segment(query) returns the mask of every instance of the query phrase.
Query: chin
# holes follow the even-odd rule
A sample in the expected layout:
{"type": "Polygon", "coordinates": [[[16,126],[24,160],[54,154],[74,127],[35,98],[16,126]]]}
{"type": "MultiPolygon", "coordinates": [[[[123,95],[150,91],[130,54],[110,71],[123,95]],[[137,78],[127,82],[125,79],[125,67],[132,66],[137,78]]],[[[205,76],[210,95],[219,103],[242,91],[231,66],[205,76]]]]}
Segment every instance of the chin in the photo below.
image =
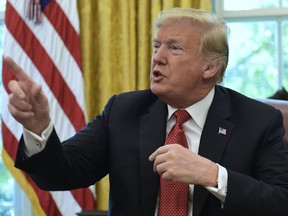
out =
{"type": "Polygon", "coordinates": [[[163,95],[163,90],[160,89],[162,88],[158,88],[160,87],[156,85],[158,84],[151,84],[150,88],[153,94],[154,94],[158,96],[159,96],[159,93],[161,96],[161,92],[163,95]]]}
{"type": "Polygon", "coordinates": [[[167,96],[167,91],[165,91],[165,90],[158,87],[156,87],[152,85],[151,84],[150,90],[151,88],[152,93],[158,97],[160,99],[165,102],[166,101],[165,99],[167,96]]]}

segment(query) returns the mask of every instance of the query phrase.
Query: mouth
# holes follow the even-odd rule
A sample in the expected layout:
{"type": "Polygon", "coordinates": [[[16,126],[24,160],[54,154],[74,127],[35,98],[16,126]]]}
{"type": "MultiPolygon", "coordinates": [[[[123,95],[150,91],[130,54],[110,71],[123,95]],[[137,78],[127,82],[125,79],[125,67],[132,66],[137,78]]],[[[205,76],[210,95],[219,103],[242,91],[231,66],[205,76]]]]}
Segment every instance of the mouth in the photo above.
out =
{"type": "Polygon", "coordinates": [[[161,72],[157,70],[153,70],[152,73],[152,80],[155,82],[159,81],[165,77],[161,72]]]}

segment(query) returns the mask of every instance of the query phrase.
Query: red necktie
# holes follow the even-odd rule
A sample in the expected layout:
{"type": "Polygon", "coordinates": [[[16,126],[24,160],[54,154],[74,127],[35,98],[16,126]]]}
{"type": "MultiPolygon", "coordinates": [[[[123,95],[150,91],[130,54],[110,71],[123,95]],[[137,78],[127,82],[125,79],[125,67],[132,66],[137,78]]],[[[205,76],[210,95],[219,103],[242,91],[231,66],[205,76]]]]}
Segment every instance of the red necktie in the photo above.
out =
{"type": "MultiPolygon", "coordinates": [[[[188,207],[189,189],[189,185],[187,184],[175,182],[171,180],[164,180],[160,177],[160,196],[159,203],[158,216],[188,216],[188,207]]],[[[176,118],[176,122],[166,138],[165,145],[170,144],[176,143],[180,144],[185,147],[188,148],[187,142],[182,125],[185,122],[191,117],[186,110],[178,110],[173,114],[176,118]]]]}

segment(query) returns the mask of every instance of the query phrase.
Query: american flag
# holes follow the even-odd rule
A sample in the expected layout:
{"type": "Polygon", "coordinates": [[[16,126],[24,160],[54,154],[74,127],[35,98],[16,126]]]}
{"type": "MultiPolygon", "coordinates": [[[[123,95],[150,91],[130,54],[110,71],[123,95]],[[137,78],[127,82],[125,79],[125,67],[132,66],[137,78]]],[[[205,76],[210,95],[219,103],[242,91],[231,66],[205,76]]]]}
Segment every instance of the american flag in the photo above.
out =
{"type": "Polygon", "coordinates": [[[218,131],[218,135],[226,135],[227,130],[221,127],[219,127],[218,131]]]}
{"type": "MultiPolygon", "coordinates": [[[[83,76],[81,65],[81,59],[79,33],[79,21],[77,7],[77,0],[8,0],[6,5],[5,20],[6,29],[4,39],[3,55],[12,57],[24,70],[28,74],[38,83],[40,83],[49,100],[51,115],[52,120],[61,140],[68,138],[85,125],[85,110],[83,76]]],[[[3,84],[1,89],[2,97],[2,124],[3,144],[2,157],[5,164],[31,201],[36,215],[47,215],[52,216],[65,215],[70,216],[84,209],[96,209],[95,190],[94,186],[87,188],[70,191],[52,192],[42,191],[36,186],[28,175],[13,167],[18,143],[22,133],[22,126],[13,119],[8,110],[7,103],[9,95],[8,84],[10,80],[15,78],[10,70],[3,64],[2,73],[3,84]]]]}

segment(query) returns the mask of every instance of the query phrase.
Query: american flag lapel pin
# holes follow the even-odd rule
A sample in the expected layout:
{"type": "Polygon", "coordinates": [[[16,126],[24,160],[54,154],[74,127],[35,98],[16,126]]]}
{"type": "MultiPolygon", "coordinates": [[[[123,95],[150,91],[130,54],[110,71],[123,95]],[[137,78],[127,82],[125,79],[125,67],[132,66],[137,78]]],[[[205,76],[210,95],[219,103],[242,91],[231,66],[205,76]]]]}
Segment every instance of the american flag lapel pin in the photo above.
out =
{"type": "Polygon", "coordinates": [[[218,135],[226,135],[227,130],[225,128],[219,127],[218,131],[218,135]]]}

